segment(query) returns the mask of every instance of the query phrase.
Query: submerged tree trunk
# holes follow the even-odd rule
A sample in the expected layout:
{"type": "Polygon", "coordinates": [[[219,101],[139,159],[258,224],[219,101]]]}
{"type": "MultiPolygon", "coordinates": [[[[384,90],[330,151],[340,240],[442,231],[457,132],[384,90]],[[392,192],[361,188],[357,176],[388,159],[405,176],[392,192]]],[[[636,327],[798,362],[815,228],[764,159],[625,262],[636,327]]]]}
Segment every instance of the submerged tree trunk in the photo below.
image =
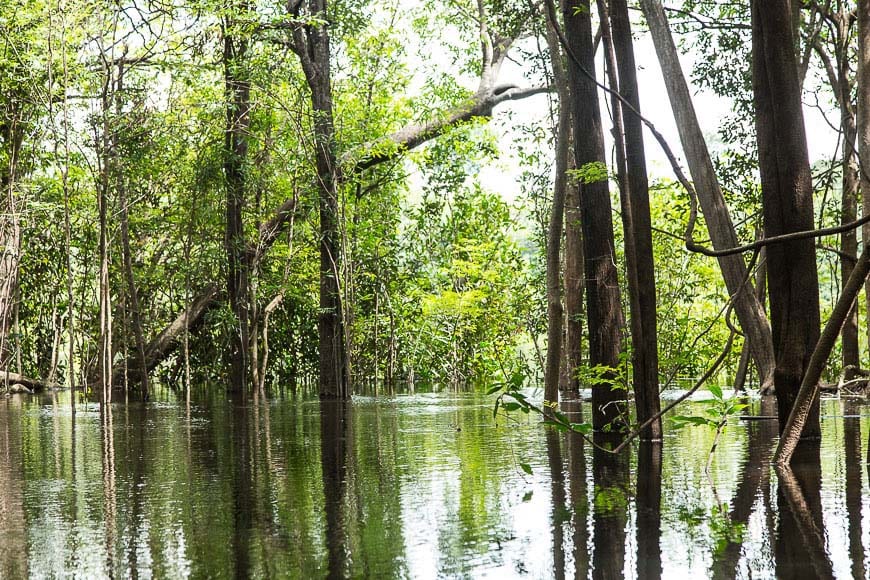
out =
{"type": "Polygon", "coordinates": [[[575,141],[575,162],[580,174],[580,219],[582,228],[586,278],[589,282],[586,293],[587,314],[590,345],[590,366],[600,368],[601,380],[592,387],[593,423],[596,430],[620,423],[625,408],[624,393],[615,382],[615,370],[620,366],[621,338],[623,320],[615,252],[611,205],[605,161],[605,154],[597,90],[594,78],[594,51],[589,0],[569,0],[564,7],[564,19],[569,47],[579,62],[570,61],[568,67],[575,141]]]}
{"type": "MultiPolygon", "coordinates": [[[[248,135],[250,131],[250,95],[251,87],[246,68],[246,61],[249,43],[238,30],[239,23],[229,16],[224,22],[224,50],[223,57],[226,103],[226,121],[224,155],[224,170],[226,182],[225,249],[227,260],[227,295],[236,323],[232,338],[230,357],[230,387],[234,390],[242,390],[248,379],[249,371],[250,278],[251,262],[244,229],[243,214],[246,203],[246,166],[248,154],[248,135]]],[[[248,7],[247,1],[232,5],[231,10],[245,11],[248,7]]]]}
{"type": "MultiPolygon", "coordinates": [[[[812,229],[814,225],[812,176],[809,163],[788,0],[770,0],[763,2],[752,2],[753,80],[765,237],[812,229]]],[[[774,376],[781,433],[784,429],[818,340],[820,323],[818,279],[814,239],[806,239],[767,246],[768,286],[776,367],[774,376]]],[[[817,395],[808,414],[802,437],[816,438],[820,437],[817,395]]]]}
{"type": "MultiPolygon", "coordinates": [[[[627,3],[623,0],[611,0],[610,4],[613,41],[619,74],[619,92],[632,108],[620,107],[624,130],[626,187],[629,204],[632,247],[625,249],[633,254],[633,259],[627,261],[630,267],[628,279],[631,298],[633,377],[638,422],[643,423],[660,412],[659,396],[656,291],[648,183],[643,136],[643,125],[638,113],[640,104],[632,36],[627,3]]],[[[660,440],[662,436],[662,424],[659,418],[641,432],[641,438],[647,440],[660,440]]]]}
{"type": "MultiPolygon", "coordinates": [[[[718,250],[737,247],[737,236],[715,172],[706,142],[702,133],[663,8],[659,0],[641,0],[642,11],[648,22],[683,148],[713,246],[718,250]]],[[[762,306],[754,294],[752,284],[746,281],[747,275],[746,265],[741,255],[719,256],[718,261],[726,287],[734,299],[734,309],[742,329],[749,339],[752,355],[760,374],[760,387],[763,392],[773,387],[775,362],[770,324],[762,306]]]]}

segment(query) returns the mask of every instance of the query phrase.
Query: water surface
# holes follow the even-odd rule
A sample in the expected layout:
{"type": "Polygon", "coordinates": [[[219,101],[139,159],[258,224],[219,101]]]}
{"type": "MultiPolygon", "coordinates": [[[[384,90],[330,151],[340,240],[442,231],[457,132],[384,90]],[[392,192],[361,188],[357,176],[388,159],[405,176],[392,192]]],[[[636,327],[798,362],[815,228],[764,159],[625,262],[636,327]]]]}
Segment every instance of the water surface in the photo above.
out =
{"type": "MultiPolygon", "coordinates": [[[[822,443],[804,450],[792,476],[781,480],[768,466],[776,438],[776,421],[737,421],[728,428],[715,453],[709,475],[704,472],[714,432],[706,427],[668,428],[664,447],[635,445],[629,453],[614,457],[575,436],[547,430],[533,417],[492,420],[491,397],[450,392],[355,398],[351,404],[323,404],[306,397],[278,397],[265,403],[228,401],[218,392],[197,398],[189,406],[166,395],[160,403],[115,403],[103,414],[97,405],[81,406],[73,423],[66,394],[0,399],[0,568],[1,578],[230,578],[322,578],[331,577],[410,578],[673,578],[866,577],[868,537],[864,434],[870,410],[862,400],[825,400],[822,443]]],[[[752,414],[773,414],[769,404],[754,403],[752,414]]],[[[682,413],[700,413],[703,405],[695,403],[682,413]]]]}

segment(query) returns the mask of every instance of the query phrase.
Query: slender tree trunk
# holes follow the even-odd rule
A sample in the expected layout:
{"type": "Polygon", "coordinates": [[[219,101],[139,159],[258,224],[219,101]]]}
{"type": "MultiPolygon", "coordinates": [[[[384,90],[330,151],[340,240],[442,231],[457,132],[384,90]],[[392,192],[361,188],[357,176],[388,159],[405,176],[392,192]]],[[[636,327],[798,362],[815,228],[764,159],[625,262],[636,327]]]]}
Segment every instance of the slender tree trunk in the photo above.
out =
{"type": "MultiPolygon", "coordinates": [[[[870,0],[858,0],[857,5],[858,39],[857,92],[857,142],[859,158],[860,184],[863,215],[870,215],[870,0]]],[[[865,286],[865,297],[868,315],[866,332],[870,344],[870,281],[865,286]]],[[[862,225],[862,241],[870,240],[870,223],[862,225]]]]}
{"type": "MultiPolygon", "coordinates": [[[[230,387],[235,390],[242,390],[247,381],[249,372],[250,278],[251,263],[244,229],[243,214],[246,203],[246,166],[248,154],[248,136],[250,128],[250,82],[245,68],[249,41],[238,32],[238,23],[231,17],[226,17],[224,24],[224,38],[223,57],[226,104],[226,121],[224,155],[224,171],[226,182],[225,249],[227,260],[227,295],[237,325],[232,337],[230,357],[230,387]]],[[[248,7],[246,0],[229,6],[231,10],[245,11],[248,7]]]]}
{"type": "MultiPolygon", "coordinates": [[[[564,7],[563,14],[569,46],[584,70],[571,60],[568,67],[575,140],[575,162],[579,170],[590,170],[580,184],[580,217],[583,237],[586,279],[590,282],[587,291],[587,316],[590,339],[590,366],[616,369],[620,364],[621,332],[624,325],[616,265],[611,205],[607,177],[598,175],[606,165],[597,87],[593,78],[595,68],[590,6],[589,0],[569,0],[564,7]]],[[[592,386],[593,424],[597,430],[620,422],[625,408],[623,392],[615,388],[615,372],[604,370],[601,383],[592,386]]]]}
{"type": "MultiPolygon", "coordinates": [[[[340,179],[338,172],[333,114],[329,33],[325,24],[312,23],[296,30],[294,35],[295,47],[310,89],[314,116],[314,142],[319,195],[320,235],[320,311],[318,319],[319,346],[320,398],[349,399],[349,362],[345,339],[344,315],[339,276],[342,265],[338,194],[340,179]]],[[[326,0],[308,0],[308,13],[322,18],[328,15],[326,0]]]]}
{"type": "Polygon", "coordinates": [[[551,210],[547,235],[546,259],[548,340],[545,369],[545,400],[555,403],[558,399],[560,372],[562,358],[563,316],[561,289],[561,248],[567,186],[567,173],[570,153],[571,121],[569,106],[569,90],[560,46],[555,33],[552,29],[552,22],[556,19],[548,19],[547,40],[558,98],[558,115],[555,151],[555,177],[551,210]]]}
{"type": "MultiPolygon", "coordinates": [[[[855,147],[857,130],[854,114],[851,110],[843,110],[842,114],[843,146],[843,164],[841,210],[841,223],[848,223],[857,220],[858,185],[859,178],[855,147]]],[[[858,303],[857,298],[844,324],[841,336],[842,342],[842,365],[846,371],[845,380],[850,380],[855,377],[854,369],[860,367],[858,329],[858,303]]],[[[857,230],[851,229],[841,234],[841,252],[840,256],[841,282],[844,287],[853,269],[857,254],[857,230]]]]}
{"type": "MultiPolygon", "coordinates": [[[[643,422],[660,412],[659,396],[656,291],[649,195],[642,122],[636,111],[640,111],[640,104],[634,53],[628,7],[626,0],[610,0],[612,33],[619,75],[619,92],[635,111],[620,107],[625,135],[625,186],[628,192],[632,247],[626,249],[633,254],[633,260],[626,260],[630,267],[628,279],[631,298],[631,318],[633,365],[633,379],[638,422],[643,422]]],[[[660,440],[662,436],[662,424],[659,418],[641,433],[641,438],[647,440],[660,440]]]]}
{"type": "MultiPolygon", "coordinates": [[[[642,11],[648,22],[668,93],[692,179],[696,187],[700,204],[713,246],[718,250],[737,246],[737,236],[715,172],[709,152],[695,112],[689,88],[686,82],[664,11],[659,0],[641,0],[642,11]]],[[[752,355],[760,374],[760,386],[763,391],[773,387],[775,362],[770,324],[763,307],[755,296],[751,283],[746,283],[747,271],[743,258],[738,255],[718,257],[718,262],[728,291],[734,298],[734,308],[741,327],[749,339],[752,355]]]]}
{"type": "Polygon", "coordinates": [[[13,316],[20,261],[21,237],[21,226],[15,196],[17,169],[17,160],[22,143],[23,135],[18,125],[17,115],[14,105],[9,119],[0,119],[0,136],[7,150],[9,160],[7,166],[0,169],[0,225],[0,370],[7,370],[12,350],[10,336],[13,323],[13,316]]]}
{"type": "MultiPolygon", "coordinates": [[[[120,230],[122,249],[124,273],[127,288],[128,304],[130,311],[140,368],[140,378],[143,398],[147,400],[149,396],[149,383],[143,324],[133,268],[132,253],[130,245],[129,218],[129,210],[125,184],[121,169],[116,162],[114,168],[116,186],[118,191],[118,202],[120,206],[120,230]]],[[[123,91],[124,60],[118,62],[118,91],[123,91]]],[[[116,94],[116,113],[120,115],[121,111],[121,104],[120,95],[116,94]]]]}
{"type": "MultiPolygon", "coordinates": [[[[752,2],[753,80],[765,237],[814,229],[813,190],[806,140],[788,0],[756,1],[752,2]]],[[[785,427],[819,337],[820,320],[818,279],[814,239],[807,239],[767,246],[768,284],[776,366],[774,376],[781,433],[785,427]]],[[[808,415],[802,437],[819,438],[819,433],[817,395],[808,415]]]]}
{"type": "MultiPolygon", "coordinates": [[[[748,336],[744,336],[744,342],[739,361],[734,383],[734,388],[735,392],[741,392],[745,390],[745,385],[749,371],[751,355],[750,340],[748,336]]],[[[755,294],[763,308],[765,304],[766,286],[766,256],[765,251],[763,247],[759,254],[759,260],[755,275],[755,294]]],[[[773,394],[763,389],[760,394],[765,395],[773,394]]],[[[756,237],[760,237],[761,233],[759,231],[756,237]]]]}

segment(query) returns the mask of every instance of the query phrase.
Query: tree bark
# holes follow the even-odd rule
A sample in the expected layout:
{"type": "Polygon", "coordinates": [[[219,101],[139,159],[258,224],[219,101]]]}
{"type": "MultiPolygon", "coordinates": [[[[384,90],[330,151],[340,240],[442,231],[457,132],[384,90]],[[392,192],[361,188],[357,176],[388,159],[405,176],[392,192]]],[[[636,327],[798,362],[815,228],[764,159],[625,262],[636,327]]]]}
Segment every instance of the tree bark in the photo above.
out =
{"type": "MultiPolygon", "coordinates": [[[[330,42],[327,25],[319,23],[311,23],[294,30],[295,50],[299,58],[310,89],[314,118],[314,143],[319,196],[320,238],[320,291],[318,324],[319,342],[319,393],[321,398],[344,399],[350,397],[349,378],[349,362],[345,339],[344,315],[340,284],[340,275],[342,261],[338,194],[340,182],[336,152],[331,80],[330,42]]],[[[326,0],[308,0],[308,15],[328,18],[326,0]]],[[[298,4],[294,16],[298,16],[298,4]]]]}
{"type": "Polygon", "coordinates": [[[554,403],[558,402],[560,374],[560,364],[562,360],[563,317],[561,266],[561,250],[566,193],[568,185],[567,173],[569,165],[571,130],[571,122],[568,83],[559,42],[552,28],[554,19],[548,19],[547,40],[558,98],[558,116],[555,149],[555,174],[552,203],[547,235],[546,260],[548,341],[545,368],[545,400],[554,403]]]}
{"type": "MultiPolygon", "coordinates": [[[[638,422],[642,423],[660,412],[659,394],[656,291],[648,183],[643,136],[643,124],[639,115],[640,103],[633,45],[628,8],[626,0],[610,0],[610,10],[613,41],[619,74],[619,93],[635,110],[620,107],[624,130],[626,187],[629,206],[632,247],[625,249],[633,254],[633,260],[626,260],[630,267],[628,278],[631,308],[633,379],[638,422]]],[[[660,419],[651,423],[641,434],[642,440],[660,440],[662,436],[662,424],[660,419]]]]}
{"type": "MultiPolygon", "coordinates": [[[[857,87],[857,143],[859,159],[860,187],[863,215],[870,215],[870,0],[857,0],[858,42],[857,87]]],[[[870,223],[862,225],[862,240],[870,240],[870,223]]],[[[870,283],[866,283],[865,288],[865,297],[868,314],[870,312],[870,283]]],[[[870,317],[868,317],[866,332],[870,340],[870,317]]]]}
{"type": "MultiPolygon", "coordinates": [[[[682,70],[664,11],[659,0],[641,0],[641,6],[650,29],[683,148],[713,246],[718,250],[737,246],[737,236],[714,169],[711,157],[697,118],[689,89],[682,70]]],[[[773,387],[775,362],[771,329],[763,307],[754,294],[752,284],[746,281],[747,275],[746,265],[741,255],[719,256],[718,261],[729,294],[733,296],[735,312],[741,327],[749,340],[753,358],[760,374],[760,387],[763,392],[773,387]]]]}
{"type": "MultiPolygon", "coordinates": [[[[237,31],[238,23],[229,15],[224,22],[224,39],[223,58],[226,106],[226,119],[224,157],[224,171],[226,182],[225,234],[225,249],[227,260],[227,296],[237,325],[232,336],[230,358],[230,389],[242,390],[248,379],[249,371],[250,278],[251,262],[244,229],[243,214],[246,203],[246,166],[248,154],[248,136],[250,129],[250,95],[251,87],[246,70],[246,61],[249,42],[237,31]]],[[[247,9],[247,1],[231,4],[230,9],[241,11],[247,9]]]]}
{"type": "MultiPolygon", "coordinates": [[[[585,276],[589,282],[586,294],[587,315],[590,345],[590,365],[603,370],[600,382],[592,386],[593,428],[600,430],[609,425],[619,427],[625,407],[625,396],[616,383],[616,369],[620,366],[621,332],[624,325],[615,255],[611,204],[607,176],[590,175],[579,183],[580,212],[585,262],[585,276]]],[[[593,168],[592,174],[598,174],[600,169],[606,167],[606,160],[596,82],[586,74],[594,74],[594,51],[589,0],[568,0],[562,10],[569,47],[577,58],[580,66],[571,59],[568,67],[575,141],[575,164],[581,170],[593,168]]]]}
{"type": "Polygon", "coordinates": [[[870,245],[865,241],[862,252],[858,259],[847,283],[844,287],[806,366],[800,387],[793,397],[793,402],[786,420],[780,422],[780,439],[773,461],[779,465],[788,465],[802,435],[811,429],[810,434],[813,438],[818,438],[818,412],[819,380],[844,322],[851,310],[853,303],[870,272],[870,245]]]}
{"type": "Polygon", "coordinates": [[[21,245],[21,229],[19,216],[15,201],[15,158],[17,154],[17,148],[14,144],[15,136],[4,136],[6,140],[12,139],[10,165],[0,175],[0,184],[2,188],[0,204],[0,369],[6,370],[12,353],[10,335],[13,324],[13,316],[18,279],[21,245]]]}
{"type": "MultiPolygon", "coordinates": [[[[813,189],[806,140],[788,0],[752,2],[752,40],[753,83],[765,238],[813,228],[813,189]]],[[[820,319],[818,277],[816,263],[815,243],[811,238],[767,246],[768,286],[776,367],[774,377],[781,431],[785,435],[786,422],[793,408],[819,336],[820,319]]],[[[816,396],[809,409],[803,437],[819,438],[818,401],[816,396]]]]}

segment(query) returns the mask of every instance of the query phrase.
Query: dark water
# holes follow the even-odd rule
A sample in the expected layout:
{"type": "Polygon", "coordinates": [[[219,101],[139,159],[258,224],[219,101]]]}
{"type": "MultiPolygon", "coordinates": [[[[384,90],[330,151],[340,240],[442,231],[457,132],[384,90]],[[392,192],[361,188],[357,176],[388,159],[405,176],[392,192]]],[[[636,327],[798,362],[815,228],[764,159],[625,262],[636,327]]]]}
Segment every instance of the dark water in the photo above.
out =
{"type": "Polygon", "coordinates": [[[822,446],[806,451],[794,473],[781,479],[767,466],[777,430],[774,421],[734,422],[717,448],[709,478],[704,471],[714,432],[704,426],[669,431],[664,447],[634,446],[630,454],[616,457],[595,449],[576,437],[548,431],[526,416],[494,424],[488,397],[450,393],[355,399],[351,405],[321,405],[315,400],[289,399],[240,406],[214,395],[193,403],[116,404],[103,416],[96,406],[81,407],[73,425],[66,396],[0,399],[0,577],[279,578],[363,577],[462,578],[668,578],[867,577],[870,542],[864,436],[870,411],[863,401],[826,400],[822,446]],[[525,474],[519,463],[530,463],[532,475],[525,474]]]}

